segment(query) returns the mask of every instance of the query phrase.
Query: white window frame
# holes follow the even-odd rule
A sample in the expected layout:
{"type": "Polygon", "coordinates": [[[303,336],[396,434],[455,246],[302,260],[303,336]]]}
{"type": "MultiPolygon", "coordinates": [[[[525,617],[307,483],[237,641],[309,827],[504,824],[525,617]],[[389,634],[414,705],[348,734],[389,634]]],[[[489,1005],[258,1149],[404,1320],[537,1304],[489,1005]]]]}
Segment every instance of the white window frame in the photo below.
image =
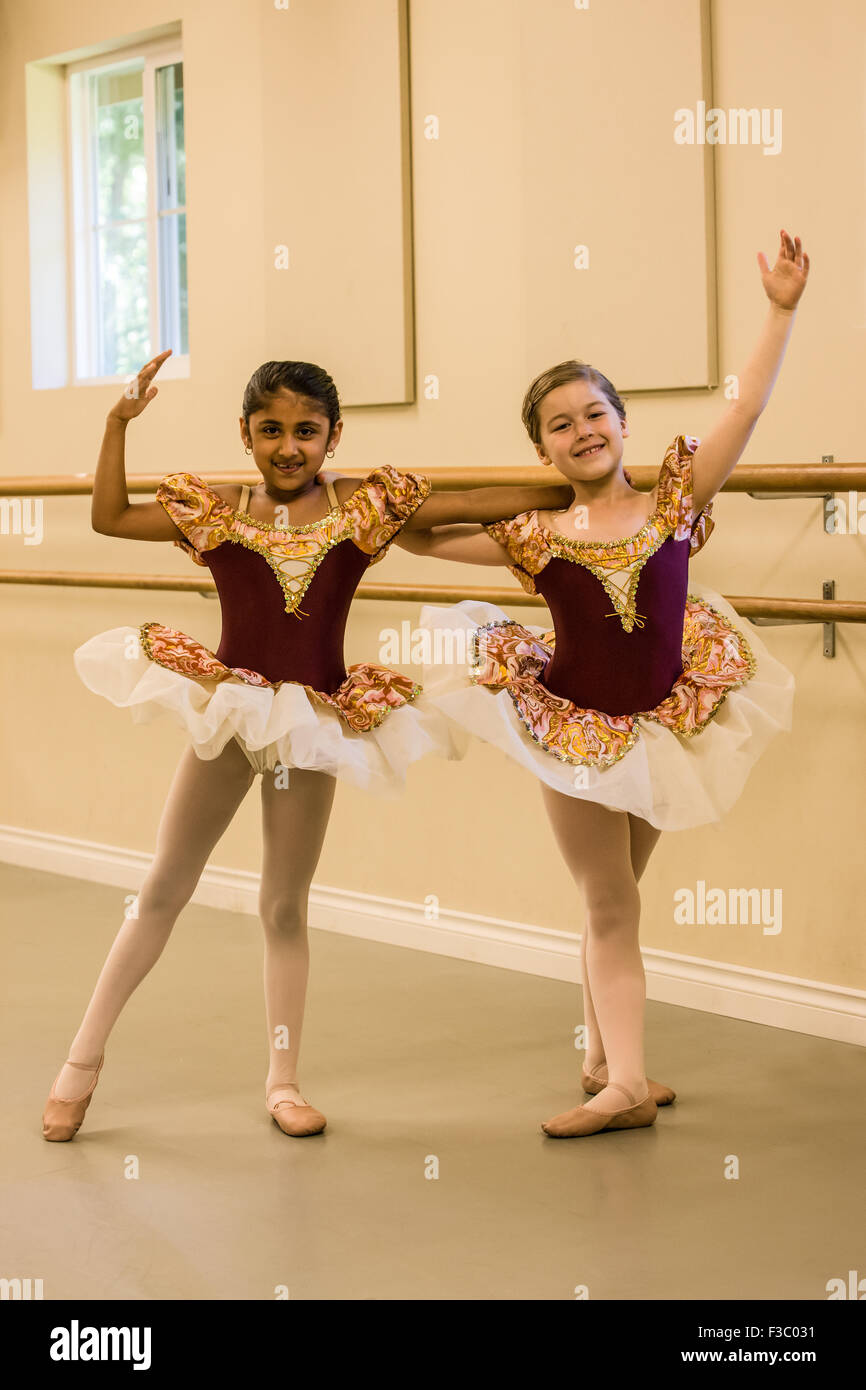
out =
{"type": "MultiPolygon", "coordinates": [[[[149,328],[152,354],[159,353],[159,256],[157,224],[160,216],[178,216],[188,210],[186,204],[160,212],[157,207],[157,172],[155,142],[155,69],[174,63],[183,63],[182,45],[173,37],[112,51],[101,60],[87,59],[66,65],[68,106],[69,212],[70,279],[73,299],[70,379],[73,385],[94,385],[127,381],[128,374],[101,376],[79,374],[80,358],[92,365],[96,360],[94,336],[98,328],[98,301],[91,219],[94,186],[89,143],[82,137],[90,125],[83,108],[84,87],[69,80],[75,73],[90,73],[143,63],[142,75],[145,166],[148,172],[146,223],[148,259],[149,328]]],[[[189,376],[190,354],[172,353],[160,370],[160,379],[189,376]]]]}

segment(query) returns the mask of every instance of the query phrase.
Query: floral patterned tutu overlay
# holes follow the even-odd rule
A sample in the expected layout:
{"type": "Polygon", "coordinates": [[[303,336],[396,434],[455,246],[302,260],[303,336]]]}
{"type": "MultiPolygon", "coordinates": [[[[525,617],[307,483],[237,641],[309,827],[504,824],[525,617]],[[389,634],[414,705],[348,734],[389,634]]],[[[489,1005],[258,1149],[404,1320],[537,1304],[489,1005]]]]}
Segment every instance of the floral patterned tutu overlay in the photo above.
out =
{"type": "Polygon", "coordinates": [[[689,594],[686,606],[682,649],[684,670],[666,698],[654,709],[616,717],[594,709],[583,709],[545,689],[544,675],[555,648],[555,633],[551,630],[540,637],[516,621],[497,621],[475,629],[471,643],[471,680],[493,693],[506,689],[524,726],[535,740],[565,762],[606,768],[618,760],[634,745],[639,733],[637,719],[652,719],[679,735],[689,736],[699,733],[718,711],[728,692],[741,686],[755,674],[756,662],[745,636],[704,599],[689,594]]]}
{"type": "MultiPolygon", "coordinates": [[[[302,686],[309,697],[334,709],[355,732],[367,732],[377,727],[389,712],[410,702],[420,694],[421,686],[408,677],[386,667],[370,663],[357,663],[348,667],[347,679],[331,695],[307,685],[302,686]]],[[[218,683],[233,679],[242,680],[245,684],[277,691],[284,682],[271,682],[258,672],[224,665],[212,652],[187,634],[154,622],[147,622],[140,627],[140,641],[146,655],[161,666],[178,674],[199,681],[218,683]]]]}

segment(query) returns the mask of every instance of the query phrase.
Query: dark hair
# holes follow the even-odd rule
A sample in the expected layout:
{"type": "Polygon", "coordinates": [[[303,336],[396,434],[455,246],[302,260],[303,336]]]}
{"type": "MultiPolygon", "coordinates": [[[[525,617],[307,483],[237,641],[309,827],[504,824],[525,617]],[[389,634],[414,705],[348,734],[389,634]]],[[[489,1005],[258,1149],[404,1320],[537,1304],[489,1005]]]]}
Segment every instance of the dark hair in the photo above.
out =
{"type": "Polygon", "coordinates": [[[626,417],[625,407],[613,384],[599,371],[590,365],[576,360],[569,360],[552,367],[535,378],[528,389],[524,398],[522,410],[522,421],[533,443],[539,445],[541,441],[538,410],[542,399],[550,392],[560,386],[576,380],[589,381],[605,395],[618,414],[621,423],[625,423],[626,417]]]}
{"type": "Polygon", "coordinates": [[[270,361],[263,364],[256,370],[245,388],[242,407],[245,423],[249,429],[249,419],[252,414],[266,408],[269,400],[283,388],[304,396],[320,405],[327,416],[332,431],[340,418],[340,405],[336,386],[329,374],[314,363],[295,361],[270,361]]]}

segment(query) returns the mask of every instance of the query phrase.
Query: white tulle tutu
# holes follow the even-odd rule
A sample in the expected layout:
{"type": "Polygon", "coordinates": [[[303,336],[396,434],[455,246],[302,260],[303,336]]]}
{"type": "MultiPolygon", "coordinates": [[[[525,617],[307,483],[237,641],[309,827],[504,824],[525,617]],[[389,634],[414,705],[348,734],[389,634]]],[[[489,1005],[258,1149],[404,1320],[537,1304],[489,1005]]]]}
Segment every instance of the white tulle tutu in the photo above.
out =
{"type": "Polygon", "coordinates": [[[236,739],[254,770],[261,773],[281,766],[321,771],[355,786],[391,798],[403,792],[408,766],[429,754],[449,759],[461,757],[466,747],[440,711],[426,700],[423,693],[386,710],[377,726],[361,732],[349,727],[338,711],[310,695],[303,684],[285,682],[276,687],[258,686],[236,678],[211,681],[186,676],[153,661],[140,646],[138,630],[125,625],[96,635],[74,652],[74,665],[86,687],[119,707],[131,709],[134,722],[145,723],[164,713],[186,732],[197,755],[204,760],[216,758],[231,739],[236,739]]]}
{"type": "Polygon", "coordinates": [[[518,713],[508,688],[494,692],[472,682],[471,667],[462,654],[470,645],[470,633],[490,623],[517,621],[539,639],[550,627],[532,627],[520,620],[511,620],[496,605],[466,600],[451,607],[424,606],[419,623],[426,630],[425,651],[437,658],[424,665],[422,680],[426,699],[440,710],[453,725],[463,753],[471,735],[496,747],[547,785],[567,795],[600,803],[613,810],[630,812],[664,831],[688,828],[718,821],[738,799],[752,767],[776,733],[791,728],[794,677],[765,647],[754,625],[743,619],[717,592],[690,581],[689,595],[708,603],[745,637],[755,661],[754,675],[736,688],[730,689],[713,715],[698,731],[684,737],[660,723],[638,716],[634,721],[635,740],[620,759],[608,767],[578,766],[563,760],[534,739],[518,713]]]}

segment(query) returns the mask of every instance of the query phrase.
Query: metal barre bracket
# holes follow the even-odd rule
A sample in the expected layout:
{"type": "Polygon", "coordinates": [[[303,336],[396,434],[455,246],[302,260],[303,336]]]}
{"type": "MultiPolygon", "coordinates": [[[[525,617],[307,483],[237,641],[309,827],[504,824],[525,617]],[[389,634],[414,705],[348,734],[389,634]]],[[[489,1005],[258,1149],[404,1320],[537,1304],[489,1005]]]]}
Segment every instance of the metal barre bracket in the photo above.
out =
{"type": "MultiPolygon", "coordinates": [[[[814,492],[798,492],[794,491],[776,492],[748,491],[748,495],[756,500],[788,499],[797,497],[815,499],[823,499],[823,508],[822,529],[824,533],[832,535],[839,534],[836,515],[836,498],[834,493],[826,491],[814,492]]],[[[850,517],[845,533],[856,534],[859,530],[859,511],[856,501],[857,493],[849,490],[848,503],[853,519],[853,530],[850,517]]],[[[835,460],[834,455],[824,455],[821,460],[822,464],[833,464],[835,460]]]]}
{"type": "MultiPolygon", "coordinates": [[[[825,658],[834,658],[836,653],[836,622],[826,620],[823,624],[823,654],[825,658]]],[[[819,621],[815,618],[777,618],[755,617],[751,619],[754,626],[798,625],[819,621]]],[[[822,582],[822,599],[835,599],[835,579],[822,582]]]]}
{"type": "Polygon", "coordinates": [[[747,495],[756,500],[769,500],[799,498],[823,498],[825,502],[825,510],[829,501],[833,498],[834,494],[829,492],[781,491],[767,492],[749,491],[747,495]]]}

